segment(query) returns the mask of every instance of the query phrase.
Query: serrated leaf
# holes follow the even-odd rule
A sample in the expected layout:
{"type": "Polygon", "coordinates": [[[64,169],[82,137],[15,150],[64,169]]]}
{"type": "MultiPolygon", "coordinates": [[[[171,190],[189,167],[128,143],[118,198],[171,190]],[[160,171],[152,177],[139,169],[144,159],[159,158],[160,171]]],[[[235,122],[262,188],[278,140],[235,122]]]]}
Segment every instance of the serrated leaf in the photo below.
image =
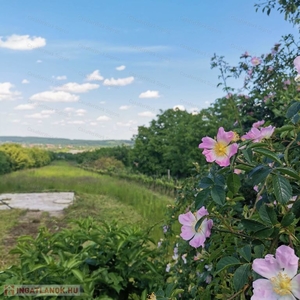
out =
{"type": "Polygon", "coordinates": [[[274,192],[276,200],[281,204],[286,204],[292,197],[292,188],[288,180],[282,176],[280,175],[273,175],[272,179],[274,192]]]}
{"type": "Polygon", "coordinates": [[[286,131],[290,131],[295,129],[295,126],[291,125],[285,125],[279,128],[276,128],[275,131],[277,133],[285,132],[286,131]]]}
{"type": "Polygon", "coordinates": [[[259,211],[259,215],[262,221],[268,224],[269,225],[275,225],[277,222],[277,215],[274,209],[274,207],[270,207],[264,204],[260,207],[259,211]]]}
{"type": "Polygon", "coordinates": [[[242,152],[243,156],[244,156],[247,162],[251,164],[252,162],[253,154],[251,149],[243,149],[242,152]]]}
{"type": "Polygon", "coordinates": [[[253,185],[256,185],[263,182],[270,173],[271,173],[272,169],[268,167],[261,165],[260,165],[255,168],[254,168],[252,172],[249,173],[249,175],[251,178],[253,185]]]}
{"type": "Polygon", "coordinates": [[[205,201],[206,201],[210,194],[210,189],[205,189],[201,191],[197,194],[195,201],[195,209],[197,210],[201,208],[203,206],[204,206],[205,201]]]}
{"type": "Polygon", "coordinates": [[[281,225],[284,227],[286,227],[292,224],[295,219],[295,217],[294,213],[290,212],[284,216],[281,222],[281,225]]]}
{"type": "Polygon", "coordinates": [[[242,225],[249,231],[255,232],[261,230],[265,228],[265,225],[254,220],[246,219],[242,219],[244,220],[241,220],[242,225]]]}
{"type": "Polygon", "coordinates": [[[230,191],[231,191],[234,196],[239,190],[241,186],[241,183],[240,178],[237,174],[233,173],[232,173],[228,176],[227,181],[227,186],[229,190],[230,191]]]}
{"type": "Polygon", "coordinates": [[[236,291],[237,291],[241,290],[248,281],[249,280],[250,264],[245,264],[240,266],[239,266],[235,272],[233,278],[233,284],[236,291]]]}
{"type": "Polygon", "coordinates": [[[300,216],[300,199],[296,201],[293,203],[293,204],[291,209],[294,214],[295,214],[296,218],[299,218],[300,216]]]}
{"type": "Polygon", "coordinates": [[[227,256],[222,258],[218,261],[218,262],[216,266],[216,274],[217,274],[227,268],[231,266],[237,265],[240,264],[240,261],[236,258],[232,256],[227,256]]]}
{"type": "Polygon", "coordinates": [[[274,232],[274,228],[267,227],[269,228],[265,228],[255,232],[254,235],[259,238],[266,238],[270,237],[273,233],[274,232]]]}
{"type": "Polygon", "coordinates": [[[290,119],[294,117],[294,115],[296,115],[300,110],[300,102],[294,102],[288,109],[286,114],[286,118],[290,119]]]}
{"type": "Polygon", "coordinates": [[[211,196],[213,200],[216,204],[223,205],[225,204],[225,192],[224,187],[216,185],[211,189],[211,196]]]}
{"type": "Polygon", "coordinates": [[[200,188],[205,189],[213,185],[214,183],[214,182],[211,178],[207,177],[203,177],[205,178],[202,178],[198,186],[200,188]]]}
{"type": "Polygon", "coordinates": [[[248,245],[244,246],[244,247],[239,249],[238,252],[246,261],[250,262],[251,260],[251,247],[248,245]]]}
{"type": "Polygon", "coordinates": [[[276,154],[268,149],[262,148],[253,148],[253,151],[256,153],[261,154],[273,160],[274,161],[279,162],[277,163],[282,164],[281,160],[278,158],[276,154]]]}
{"type": "Polygon", "coordinates": [[[296,171],[292,169],[285,167],[279,167],[277,168],[276,169],[276,170],[283,174],[289,175],[291,177],[296,178],[294,179],[300,180],[300,177],[296,171]]]}

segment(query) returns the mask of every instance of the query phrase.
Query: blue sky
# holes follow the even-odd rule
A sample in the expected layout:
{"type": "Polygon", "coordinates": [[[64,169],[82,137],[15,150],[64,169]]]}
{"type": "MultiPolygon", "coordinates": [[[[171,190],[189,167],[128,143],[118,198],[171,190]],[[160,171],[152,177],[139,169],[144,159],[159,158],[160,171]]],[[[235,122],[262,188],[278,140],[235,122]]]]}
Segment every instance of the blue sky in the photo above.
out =
{"type": "Polygon", "coordinates": [[[149,124],[159,111],[178,106],[190,112],[206,107],[224,94],[221,88],[217,88],[218,72],[210,69],[210,59],[214,53],[224,56],[231,63],[237,63],[241,54],[247,51],[254,56],[269,52],[282,35],[297,32],[284,18],[274,10],[269,17],[261,12],[255,12],[254,4],[258,1],[242,1],[238,0],[216,1],[149,0],[143,1],[102,1],[90,0],[60,1],[62,0],[24,2],[20,0],[2,1],[0,13],[1,24],[0,41],[0,135],[55,137],[86,139],[130,139],[137,131],[137,126],[149,124]]]}

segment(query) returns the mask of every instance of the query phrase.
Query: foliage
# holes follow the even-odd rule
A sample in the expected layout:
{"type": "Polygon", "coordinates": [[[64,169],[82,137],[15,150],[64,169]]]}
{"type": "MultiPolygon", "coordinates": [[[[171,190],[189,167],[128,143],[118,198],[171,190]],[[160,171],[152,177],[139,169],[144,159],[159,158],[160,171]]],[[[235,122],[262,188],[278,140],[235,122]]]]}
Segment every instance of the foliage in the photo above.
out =
{"type": "MultiPolygon", "coordinates": [[[[116,223],[105,223],[101,226],[97,226],[91,218],[76,221],[77,226],[54,234],[49,233],[46,229],[41,229],[39,234],[35,239],[28,236],[21,237],[15,249],[10,252],[19,255],[20,265],[15,265],[0,274],[0,280],[2,284],[37,284],[41,285],[62,284],[77,284],[82,286],[83,295],[74,299],[117,299],[121,300],[134,299],[146,299],[147,293],[158,287],[163,278],[162,273],[163,266],[159,260],[159,252],[146,233],[137,228],[130,226],[122,226],[120,229],[116,223]]],[[[59,297],[59,299],[73,299],[68,297],[59,297]]],[[[58,297],[51,298],[58,299],[58,297]]]]}
{"type": "Polygon", "coordinates": [[[125,168],[124,164],[120,161],[116,159],[113,157],[101,157],[92,163],[91,165],[96,169],[111,171],[115,171],[122,170],[125,168]]]}
{"type": "MultiPolygon", "coordinates": [[[[3,170],[7,170],[4,172],[0,172],[0,173],[6,173],[11,170],[14,171],[24,169],[26,168],[39,167],[49,164],[51,161],[51,154],[47,151],[37,148],[24,148],[18,144],[2,144],[0,147],[0,152],[5,154],[5,159],[3,155],[4,154],[0,154],[2,158],[1,159],[3,162],[3,170]],[[4,158],[6,161],[4,163],[4,158]]],[[[2,170],[2,167],[0,167],[0,170],[2,170]]]]}
{"type": "Polygon", "coordinates": [[[0,152],[0,175],[11,172],[11,163],[10,158],[5,152],[1,151],[0,152]]]}

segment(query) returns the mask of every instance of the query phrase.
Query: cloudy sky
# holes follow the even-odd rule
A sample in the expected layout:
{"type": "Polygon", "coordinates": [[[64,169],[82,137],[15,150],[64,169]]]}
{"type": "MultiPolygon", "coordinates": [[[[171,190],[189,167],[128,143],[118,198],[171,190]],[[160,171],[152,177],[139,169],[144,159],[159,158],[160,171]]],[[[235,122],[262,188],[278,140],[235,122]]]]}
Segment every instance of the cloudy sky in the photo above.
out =
{"type": "Polygon", "coordinates": [[[0,39],[0,135],[55,137],[86,139],[130,139],[137,131],[138,126],[148,124],[160,111],[177,106],[190,112],[206,107],[217,98],[223,96],[222,88],[217,88],[218,72],[210,69],[210,59],[214,53],[224,55],[229,62],[235,63],[239,60],[239,56],[247,50],[252,56],[268,52],[283,34],[296,32],[289,23],[285,22],[282,16],[275,11],[268,17],[260,12],[255,12],[254,3],[260,1],[220,0],[214,1],[150,0],[142,1],[134,0],[120,1],[84,0],[64,1],[59,0],[45,1],[32,1],[11,0],[1,2],[0,18],[1,22],[0,39]]]}

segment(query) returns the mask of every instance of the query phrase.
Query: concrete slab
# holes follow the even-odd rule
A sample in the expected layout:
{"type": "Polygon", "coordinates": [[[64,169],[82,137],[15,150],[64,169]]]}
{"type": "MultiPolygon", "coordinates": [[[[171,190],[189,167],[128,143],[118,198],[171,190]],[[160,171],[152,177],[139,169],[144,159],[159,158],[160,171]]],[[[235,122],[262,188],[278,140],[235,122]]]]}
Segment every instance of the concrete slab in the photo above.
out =
{"type": "Polygon", "coordinates": [[[54,193],[32,193],[0,194],[0,210],[4,210],[14,208],[33,210],[48,211],[51,216],[51,212],[54,216],[57,212],[61,211],[65,208],[72,204],[74,200],[74,192],[56,192],[54,193]]]}

